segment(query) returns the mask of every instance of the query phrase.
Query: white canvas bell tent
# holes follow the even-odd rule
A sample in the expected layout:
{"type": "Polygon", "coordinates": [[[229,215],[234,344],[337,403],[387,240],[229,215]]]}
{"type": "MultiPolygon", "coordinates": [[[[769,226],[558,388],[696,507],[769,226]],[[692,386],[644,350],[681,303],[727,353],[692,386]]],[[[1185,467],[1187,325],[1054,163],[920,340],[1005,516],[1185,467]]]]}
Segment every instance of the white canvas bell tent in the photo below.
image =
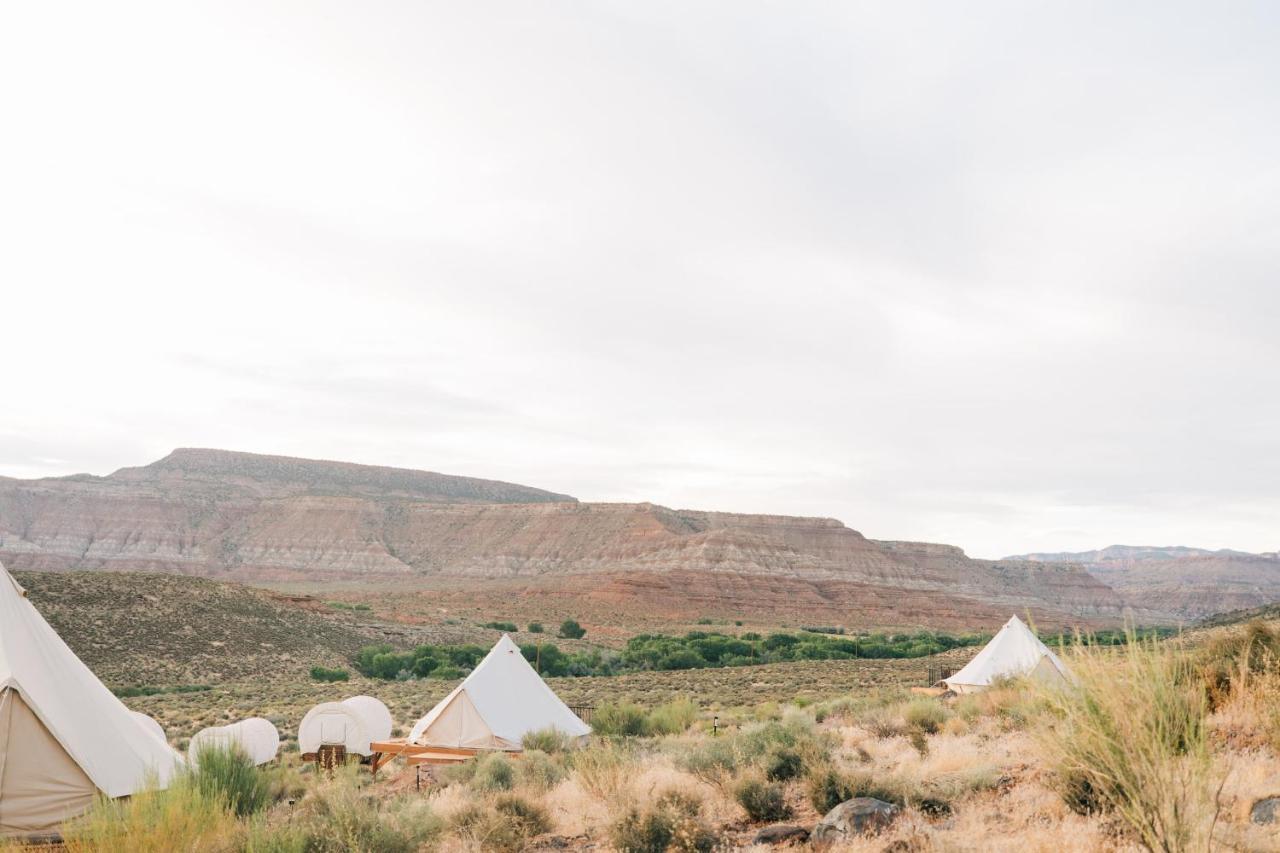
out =
{"type": "Polygon", "coordinates": [[[274,759],[279,751],[280,737],[277,728],[269,720],[259,717],[252,717],[232,724],[202,729],[193,736],[188,746],[187,759],[192,766],[198,766],[201,751],[210,748],[228,749],[237,746],[258,766],[274,759]]]}
{"type": "Polygon", "coordinates": [[[129,796],[149,786],[165,787],[182,763],[181,757],[142,723],[78,658],[36,610],[17,581],[0,564],[0,836],[33,835],[54,832],[61,823],[90,807],[96,790],[110,797],[129,796]]]}
{"type": "Polygon", "coordinates": [[[976,692],[988,688],[997,678],[1026,676],[1053,683],[1068,683],[1073,679],[1068,667],[1015,615],[999,631],[993,638],[967,665],[942,682],[951,690],[960,694],[976,692]]]}
{"type": "Polygon", "coordinates": [[[313,755],[323,746],[342,746],[348,754],[372,756],[371,742],[384,741],[390,737],[394,721],[388,709],[380,700],[369,696],[355,696],[339,702],[329,702],[316,705],[307,712],[299,726],[298,733],[299,750],[304,755],[313,755]]]}
{"type": "Polygon", "coordinates": [[[505,634],[464,681],[415,724],[408,739],[409,744],[450,748],[473,749],[520,750],[523,737],[529,732],[553,728],[573,739],[585,738],[592,729],[573,713],[548,686],[523,656],[518,646],[505,634]]]}

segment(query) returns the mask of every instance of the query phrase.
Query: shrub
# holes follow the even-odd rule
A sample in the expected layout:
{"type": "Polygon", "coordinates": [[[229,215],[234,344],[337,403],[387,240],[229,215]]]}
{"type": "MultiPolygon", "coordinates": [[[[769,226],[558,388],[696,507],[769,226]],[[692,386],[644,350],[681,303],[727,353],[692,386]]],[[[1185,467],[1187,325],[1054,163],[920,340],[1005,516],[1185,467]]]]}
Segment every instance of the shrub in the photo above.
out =
{"type": "Polygon", "coordinates": [[[457,831],[477,844],[481,849],[495,851],[499,853],[515,853],[528,848],[528,840],[550,830],[550,822],[544,810],[536,804],[515,795],[508,794],[497,797],[488,805],[474,804],[466,807],[453,815],[452,824],[457,831]]]}
{"type": "MultiPolygon", "coordinates": [[[[777,763],[779,754],[785,751],[795,754],[790,758],[783,759],[784,763],[794,763],[803,766],[817,766],[825,761],[832,745],[830,735],[816,732],[810,722],[802,716],[796,715],[785,721],[764,723],[736,734],[707,740],[688,750],[679,761],[681,768],[708,783],[723,787],[740,769],[757,768],[766,773],[770,767],[777,763]]],[[[779,771],[785,774],[787,769],[779,767],[779,771]]]]}
{"type": "Polygon", "coordinates": [[[310,676],[313,680],[325,682],[344,682],[349,680],[349,672],[344,669],[332,669],[321,666],[313,666],[310,670],[310,676]]]}
{"type": "Polygon", "coordinates": [[[904,734],[906,728],[897,710],[890,707],[876,707],[868,710],[861,715],[859,723],[877,738],[890,738],[904,734]]]}
{"type": "Polygon", "coordinates": [[[692,699],[683,698],[670,701],[652,710],[648,715],[646,723],[646,733],[656,735],[678,734],[688,730],[698,716],[699,710],[697,704],[692,699]]]}
{"type": "Polygon", "coordinates": [[[111,799],[100,795],[86,814],[63,826],[65,849],[71,853],[95,853],[107,850],[127,850],[131,853],[166,853],[170,851],[208,849],[219,839],[234,836],[238,822],[218,797],[205,792],[188,776],[179,776],[167,789],[143,791],[127,798],[111,799]]]}
{"type": "Polygon", "coordinates": [[[485,623],[483,627],[490,629],[513,633],[518,631],[518,626],[514,623],[507,621],[493,621],[485,623]]]}
{"type": "Polygon", "coordinates": [[[1038,691],[1058,723],[1040,730],[1037,736],[1055,768],[1063,801],[1075,809],[1113,812],[1147,849],[1162,851],[1179,851],[1206,846],[1205,830],[1212,825],[1216,807],[1212,792],[1216,779],[1206,738],[1205,721],[1208,705],[1204,691],[1193,676],[1195,664],[1175,648],[1134,637],[1110,660],[1074,654],[1072,664],[1078,683],[1067,690],[1041,686],[1038,691]]]}
{"type": "Polygon", "coordinates": [[[787,819],[792,816],[792,811],[785,801],[785,794],[782,786],[754,776],[750,776],[739,781],[734,790],[734,797],[747,813],[749,819],[755,822],[775,822],[787,819]]]}
{"type": "Polygon", "coordinates": [[[541,622],[530,622],[527,627],[527,632],[538,634],[544,633],[545,628],[541,622]]]}
{"type": "Polygon", "coordinates": [[[903,718],[908,728],[915,729],[926,734],[935,734],[947,720],[949,715],[946,708],[937,701],[926,697],[910,701],[903,710],[903,718]]]}
{"type": "Polygon", "coordinates": [[[441,767],[438,772],[445,783],[450,784],[469,784],[474,779],[481,756],[474,756],[461,762],[441,767]]]}
{"type": "Polygon", "coordinates": [[[480,756],[476,763],[471,785],[479,791],[505,791],[512,789],[515,779],[515,773],[510,760],[503,754],[499,752],[489,752],[480,756]]]}
{"type": "Polygon", "coordinates": [[[837,805],[855,796],[853,782],[832,767],[828,767],[811,775],[808,781],[808,793],[811,804],[817,812],[824,815],[837,805]]]}
{"type": "Polygon", "coordinates": [[[544,751],[526,749],[515,768],[520,781],[524,784],[544,790],[552,788],[566,777],[565,769],[544,751]]]}
{"type": "Polygon", "coordinates": [[[204,795],[222,802],[236,815],[242,817],[259,812],[267,803],[270,791],[268,781],[245,752],[237,747],[227,748],[209,746],[199,750],[197,767],[191,772],[193,783],[204,795]]]}
{"type": "Polygon", "coordinates": [[[805,757],[797,750],[790,747],[776,747],[765,756],[764,765],[766,778],[772,781],[786,781],[798,778],[804,775],[806,767],[805,757]]]}
{"type": "Polygon", "coordinates": [[[701,780],[713,785],[722,786],[734,775],[743,762],[734,736],[726,736],[705,741],[693,747],[681,756],[678,762],[680,768],[701,780]]]}
{"type": "Polygon", "coordinates": [[[908,800],[897,780],[881,780],[867,772],[842,773],[832,766],[826,766],[810,775],[807,787],[808,797],[815,810],[822,815],[843,802],[856,797],[871,797],[903,806],[908,800]]]}
{"type": "Polygon", "coordinates": [[[559,638],[574,639],[580,639],[586,635],[586,631],[575,619],[567,619],[562,622],[558,634],[559,638]]]}
{"type": "Polygon", "coordinates": [[[387,798],[362,789],[362,779],[353,768],[348,768],[318,786],[303,801],[287,825],[252,824],[244,849],[249,853],[294,853],[345,853],[358,850],[385,853],[409,853],[421,849],[439,835],[444,825],[425,799],[410,795],[387,798]]]}
{"type": "Polygon", "coordinates": [[[570,745],[570,738],[559,730],[553,727],[546,728],[526,733],[522,739],[522,747],[526,750],[536,750],[551,754],[562,752],[568,749],[570,745]]]}
{"type": "Polygon", "coordinates": [[[617,744],[604,743],[568,754],[572,760],[572,769],[580,786],[590,794],[604,801],[614,800],[628,785],[633,759],[629,752],[617,744]]]}
{"type": "Polygon", "coordinates": [[[686,851],[696,853],[714,850],[717,845],[717,838],[700,820],[701,802],[689,794],[672,789],[658,796],[651,807],[643,810],[632,806],[611,828],[610,839],[619,853],[664,853],[668,851],[686,851]]]}
{"type": "Polygon", "coordinates": [[[633,703],[624,702],[620,703],[606,703],[597,708],[593,716],[592,725],[595,732],[602,735],[637,736],[648,734],[647,716],[643,708],[633,703]]]}
{"type": "Polygon", "coordinates": [[[1254,620],[1242,628],[1218,636],[1200,652],[1197,659],[1200,678],[1204,684],[1211,709],[1215,709],[1226,701],[1235,686],[1247,681],[1250,677],[1280,670],[1280,632],[1259,620],[1254,620]]]}

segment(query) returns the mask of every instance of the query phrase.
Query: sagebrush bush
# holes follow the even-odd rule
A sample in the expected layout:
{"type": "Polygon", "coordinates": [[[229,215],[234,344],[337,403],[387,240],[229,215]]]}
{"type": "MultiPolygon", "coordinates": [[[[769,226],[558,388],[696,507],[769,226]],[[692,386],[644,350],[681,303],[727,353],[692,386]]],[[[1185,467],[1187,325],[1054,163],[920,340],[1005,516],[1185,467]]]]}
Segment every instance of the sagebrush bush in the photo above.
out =
{"type": "Polygon", "coordinates": [[[785,791],[780,784],[770,782],[760,777],[752,775],[740,780],[734,787],[733,792],[736,800],[746,812],[749,819],[755,822],[775,822],[787,819],[793,815],[792,810],[785,800],[785,791]]]}
{"type": "Polygon", "coordinates": [[[1215,709],[1224,703],[1232,693],[1235,686],[1247,682],[1251,677],[1280,672],[1280,631],[1259,620],[1253,620],[1242,628],[1230,630],[1215,637],[1195,656],[1199,676],[1204,685],[1210,710],[1215,709]]]}
{"type": "Polygon", "coordinates": [[[208,746],[199,750],[197,766],[191,772],[193,782],[207,796],[220,800],[236,815],[242,817],[258,812],[267,805],[270,795],[270,784],[264,773],[257,768],[250,757],[238,747],[208,746]]]}
{"type": "Polygon", "coordinates": [[[515,771],[509,758],[501,752],[489,752],[480,756],[476,763],[474,773],[471,779],[471,786],[480,791],[492,792],[509,790],[513,787],[515,780],[515,771]]]}
{"type": "Polygon", "coordinates": [[[655,735],[669,735],[682,733],[688,730],[700,715],[698,705],[692,700],[685,697],[671,701],[657,707],[646,716],[646,734],[655,735]]]}
{"type": "Polygon", "coordinates": [[[412,794],[386,797],[365,789],[368,780],[352,767],[344,769],[315,787],[294,812],[288,824],[250,823],[244,850],[248,853],[349,853],[353,851],[369,851],[379,853],[413,853],[438,838],[445,824],[434,812],[428,801],[412,794]]]}
{"type": "Polygon", "coordinates": [[[947,720],[949,716],[947,709],[939,702],[933,699],[921,697],[906,704],[902,712],[903,719],[908,727],[929,734],[935,734],[947,720]]]}
{"type": "Polygon", "coordinates": [[[580,786],[589,794],[607,802],[615,799],[630,785],[630,774],[634,765],[634,756],[624,745],[605,742],[568,754],[572,771],[580,786]]]}
{"type": "Polygon", "coordinates": [[[843,802],[856,797],[870,797],[898,805],[906,805],[911,798],[904,789],[900,779],[883,774],[876,774],[866,771],[842,772],[829,765],[810,774],[807,784],[808,797],[815,810],[823,814],[843,802]]]}
{"type": "Polygon", "coordinates": [[[717,848],[718,838],[700,821],[701,801],[691,794],[675,789],[660,794],[648,808],[629,807],[610,829],[610,839],[619,853],[663,853],[667,851],[686,851],[690,853],[703,853],[717,848]]]}
{"type": "Polygon", "coordinates": [[[592,728],[598,735],[631,736],[641,736],[647,734],[647,715],[644,709],[634,702],[604,703],[595,710],[592,720],[592,728]]]}
{"type": "Polygon", "coordinates": [[[562,752],[569,748],[571,744],[571,740],[568,735],[553,727],[549,727],[526,733],[522,739],[522,747],[526,750],[536,750],[550,754],[562,752]]]}
{"type": "Polygon", "coordinates": [[[877,738],[890,738],[905,734],[906,726],[897,707],[873,707],[863,712],[858,719],[859,724],[877,738]]]}
{"type": "Polygon", "coordinates": [[[836,806],[856,796],[854,784],[852,780],[832,767],[826,767],[811,774],[808,779],[807,790],[810,803],[819,814],[825,814],[836,806]]]}
{"type": "Polygon", "coordinates": [[[451,820],[451,825],[459,834],[473,842],[482,849],[499,853],[516,853],[527,848],[530,838],[550,831],[550,820],[542,808],[526,799],[512,794],[503,794],[488,802],[472,804],[455,813],[451,820]]]}
{"type": "Polygon", "coordinates": [[[763,723],[734,734],[708,740],[687,750],[677,763],[682,769],[709,783],[725,787],[739,771],[756,768],[768,773],[770,768],[785,775],[792,767],[817,766],[826,761],[833,742],[829,734],[816,731],[807,716],[792,716],[782,722],[763,723]]]}
{"type": "Polygon", "coordinates": [[[369,798],[359,812],[348,813],[341,822],[328,818],[296,818],[288,824],[249,825],[243,850],[247,853],[410,853],[415,853],[437,839],[444,827],[444,822],[435,816],[427,803],[418,798],[400,797],[380,804],[369,798]]]}
{"type": "Polygon", "coordinates": [[[677,765],[685,771],[705,782],[716,785],[722,785],[737,772],[744,762],[734,736],[727,736],[711,739],[690,747],[677,761],[677,765]]]}
{"type": "Polygon", "coordinates": [[[537,789],[548,790],[564,779],[567,774],[564,768],[551,756],[546,753],[535,750],[526,750],[515,766],[517,777],[521,783],[537,789]]]}
{"type": "Polygon", "coordinates": [[[765,755],[763,764],[766,776],[770,781],[787,781],[798,778],[804,775],[806,771],[806,763],[804,755],[798,750],[792,747],[779,746],[771,750],[765,755]]]}
{"type": "Polygon", "coordinates": [[[439,768],[438,772],[443,781],[450,784],[469,784],[474,779],[482,754],[468,758],[464,761],[439,768]]]}

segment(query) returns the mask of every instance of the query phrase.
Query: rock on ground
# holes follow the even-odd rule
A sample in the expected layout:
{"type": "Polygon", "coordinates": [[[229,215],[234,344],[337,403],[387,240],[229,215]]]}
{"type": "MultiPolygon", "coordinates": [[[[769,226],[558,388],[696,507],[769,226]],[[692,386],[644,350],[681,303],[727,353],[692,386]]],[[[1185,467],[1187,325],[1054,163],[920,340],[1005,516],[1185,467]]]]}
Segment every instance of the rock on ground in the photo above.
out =
{"type": "Polygon", "coordinates": [[[810,831],[804,827],[796,825],[779,824],[762,828],[756,835],[754,839],[754,844],[767,844],[774,845],[806,842],[810,835],[810,831]]]}
{"type": "Polygon", "coordinates": [[[897,806],[877,799],[866,797],[858,797],[842,803],[831,809],[815,827],[811,837],[816,844],[842,840],[863,834],[873,834],[890,825],[901,811],[897,806]]]}
{"type": "Polygon", "coordinates": [[[1280,797],[1270,797],[1255,802],[1251,809],[1250,816],[1251,821],[1257,824],[1272,824],[1280,820],[1280,797]]]}

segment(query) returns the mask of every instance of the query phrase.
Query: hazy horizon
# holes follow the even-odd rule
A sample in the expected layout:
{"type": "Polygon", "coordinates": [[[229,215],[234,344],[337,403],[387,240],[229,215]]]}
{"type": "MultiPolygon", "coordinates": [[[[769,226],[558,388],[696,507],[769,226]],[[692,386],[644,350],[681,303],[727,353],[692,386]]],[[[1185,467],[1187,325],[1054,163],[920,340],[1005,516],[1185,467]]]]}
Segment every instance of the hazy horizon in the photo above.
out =
{"type": "Polygon", "coordinates": [[[11,131],[0,137],[4,392],[0,476],[29,478],[142,466],[186,445],[404,467],[522,483],[594,501],[650,501],[672,507],[833,517],[870,537],[951,543],[978,557],[1101,548],[1121,541],[1272,552],[1280,547],[1280,167],[1280,61],[1272,40],[1280,10],[1268,5],[1088,4],[1046,9],[1008,3],[767,7],[748,3],[439,6],[381,1],[353,7],[268,2],[248,4],[15,4],[0,15],[0,96],[11,131]]]}

